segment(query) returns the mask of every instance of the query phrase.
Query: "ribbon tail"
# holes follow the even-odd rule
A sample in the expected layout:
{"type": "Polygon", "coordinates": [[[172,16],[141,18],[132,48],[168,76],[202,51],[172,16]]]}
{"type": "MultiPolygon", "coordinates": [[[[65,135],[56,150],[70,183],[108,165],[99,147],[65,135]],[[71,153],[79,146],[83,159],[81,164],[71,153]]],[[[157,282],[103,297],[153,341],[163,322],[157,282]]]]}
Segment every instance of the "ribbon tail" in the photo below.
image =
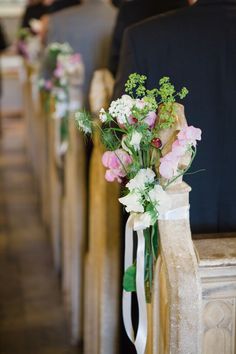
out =
{"type": "MultiPolygon", "coordinates": [[[[125,329],[128,336],[132,343],[134,343],[135,339],[134,338],[134,332],[132,322],[131,304],[132,300],[132,295],[131,293],[124,290],[123,289],[122,308],[123,320],[125,329]]],[[[133,264],[133,225],[132,220],[133,220],[132,216],[129,216],[129,217],[126,224],[125,237],[125,260],[124,262],[125,270],[133,264]]]]}
{"type": "Polygon", "coordinates": [[[136,338],[135,343],[136,350],[138,354],[144,354],[145,352],[147,340],[147,330],[148,326],[147,321],[147,309],[146,305],[145,286],[145,242],[143,230],[139,230],[138,233],[138,239],[137,260],[136,283],[137,294],[139,313],[139,322],[137,334],[136,338]]]}

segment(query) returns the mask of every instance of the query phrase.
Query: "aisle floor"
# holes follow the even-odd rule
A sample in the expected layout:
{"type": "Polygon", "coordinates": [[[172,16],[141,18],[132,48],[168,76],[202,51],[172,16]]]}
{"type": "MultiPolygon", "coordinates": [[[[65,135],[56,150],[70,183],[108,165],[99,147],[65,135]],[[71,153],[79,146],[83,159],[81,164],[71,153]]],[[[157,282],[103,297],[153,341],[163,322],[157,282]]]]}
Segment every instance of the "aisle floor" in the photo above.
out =
{"type": "Polygon", "coordinates": [[[38,200],[34,188],[33,177],[26,157],[24,137],[24,127],[22,121],[18,119],[9,119],[4,122],[3,137],[0,141],[0,354],[78,354],[77,348],[70,348],[68,330],[63,309],[59,280],[53,269],[49,240],[40,221],[38,200]]]}

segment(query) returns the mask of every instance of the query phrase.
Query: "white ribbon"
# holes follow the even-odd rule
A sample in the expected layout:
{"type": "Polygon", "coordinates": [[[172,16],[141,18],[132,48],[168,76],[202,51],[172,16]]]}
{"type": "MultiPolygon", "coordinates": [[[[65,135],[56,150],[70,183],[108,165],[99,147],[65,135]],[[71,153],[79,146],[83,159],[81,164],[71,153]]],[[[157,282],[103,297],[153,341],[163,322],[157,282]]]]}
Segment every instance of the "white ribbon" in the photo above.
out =
{"type": "MultiPolygon", "coordinates": [[[[145,285],[144,281],[145,277],[145,240],[143,230],[137,230],[138,239],[136,269],[136,289],[138,304],[139,318],[138,328],[136,338],[135,336],[132,321],[132,293],[123,290],[122,308],[124,327],[129,338],[134,345],[138,354],[144,354],[146,347],[148,331],[147,312],[145,290],[145,285]]],[[[125,270],[133,265],[133,235],[135,218],[137,218],[137,214],[131,214],[127,220],[125,234],[125,270]]],[[[158,220],[179,220],[189,218],[189,205],[166,211],[159,215],[158,220]]],[[[161,265],[161,258],[159,257],[157,261],[156,274],[157,278],[157,289],[158,297],[159,298],[159,278],[161,265]]],[[[158,300],[157,305],[157,310],[159,314],[159,299],[158,300]]],[[[159,322],[157,326],[159,329],[159,322]]]]}
{"type": "MultiPolygon", "coordinates": [[[[136,338],[135,338],[133,326],[132,322],[131,303],[131,292],[123,291],[123,300],[122,304],[123,318],[125,328],[128,336],[134,345],[138,354],[144,354],[146,346],[147,338],[147,314],[144,281],[145,264],[144,263],[145,241],[143,231],[142,229],[137,232],[138,236],[137,258],[136,269],[136,289],[138,302],[139,314],[139,323],[136,338]]],[[[125,270],[133,264],[133,225],[134,217],[135,216],[131,215],[128,220],[126,224],[125,247],[125,270]]]]}

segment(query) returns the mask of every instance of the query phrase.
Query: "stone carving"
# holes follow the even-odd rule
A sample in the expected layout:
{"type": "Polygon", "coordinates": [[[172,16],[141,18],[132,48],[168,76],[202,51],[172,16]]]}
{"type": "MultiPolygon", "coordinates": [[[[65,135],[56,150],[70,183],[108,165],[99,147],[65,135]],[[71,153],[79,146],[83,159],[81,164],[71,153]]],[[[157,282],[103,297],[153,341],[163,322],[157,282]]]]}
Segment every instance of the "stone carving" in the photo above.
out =
{"type": "Polygon", "coordinates": [[[203,346],[203,354],[235,354],[233,341],[235,337],[234,335],[235,327],[234,329],[235,317],[235,299],[231,299],[227,300],[221,300],[205,301],[203,312],[204,333],[203,346]]]}

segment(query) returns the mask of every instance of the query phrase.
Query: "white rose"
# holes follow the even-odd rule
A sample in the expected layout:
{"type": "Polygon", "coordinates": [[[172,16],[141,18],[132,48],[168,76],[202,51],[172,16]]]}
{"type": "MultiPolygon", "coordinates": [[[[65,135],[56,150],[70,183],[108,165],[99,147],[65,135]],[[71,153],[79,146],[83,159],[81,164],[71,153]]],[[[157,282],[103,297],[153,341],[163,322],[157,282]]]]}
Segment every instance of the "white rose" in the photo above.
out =
{"type": "Polygon", "coordinates": [[[131,191],[136,190],[134,189],[142,190],[144,189],[146,184],[151,183],[154,181],[155,177],[155,173],[149,168],[145,169],[141,169],[134,178],[130,180],[130,182],[125,186],[131,191]]]}
{"type": "Polygon", "coordinates": [[[127,212],[138,212],[142,213],[144,212],[144,208],[141,202],[140,194],[136,193],[130,193],[124,197],[120,198],[119,199],[120,203],[126,206],[126,208],[125,208],[127,212]]]}
{"type": "Polygon", "coordinates": [[[131,139],[129,143],[130,143],[130,145],[134,147],[135,151],[139,151],[140,149],[140,143],[142,138],[142,134],[138,132],[136,132],[136,131],[132,133],[131,139]]]}

